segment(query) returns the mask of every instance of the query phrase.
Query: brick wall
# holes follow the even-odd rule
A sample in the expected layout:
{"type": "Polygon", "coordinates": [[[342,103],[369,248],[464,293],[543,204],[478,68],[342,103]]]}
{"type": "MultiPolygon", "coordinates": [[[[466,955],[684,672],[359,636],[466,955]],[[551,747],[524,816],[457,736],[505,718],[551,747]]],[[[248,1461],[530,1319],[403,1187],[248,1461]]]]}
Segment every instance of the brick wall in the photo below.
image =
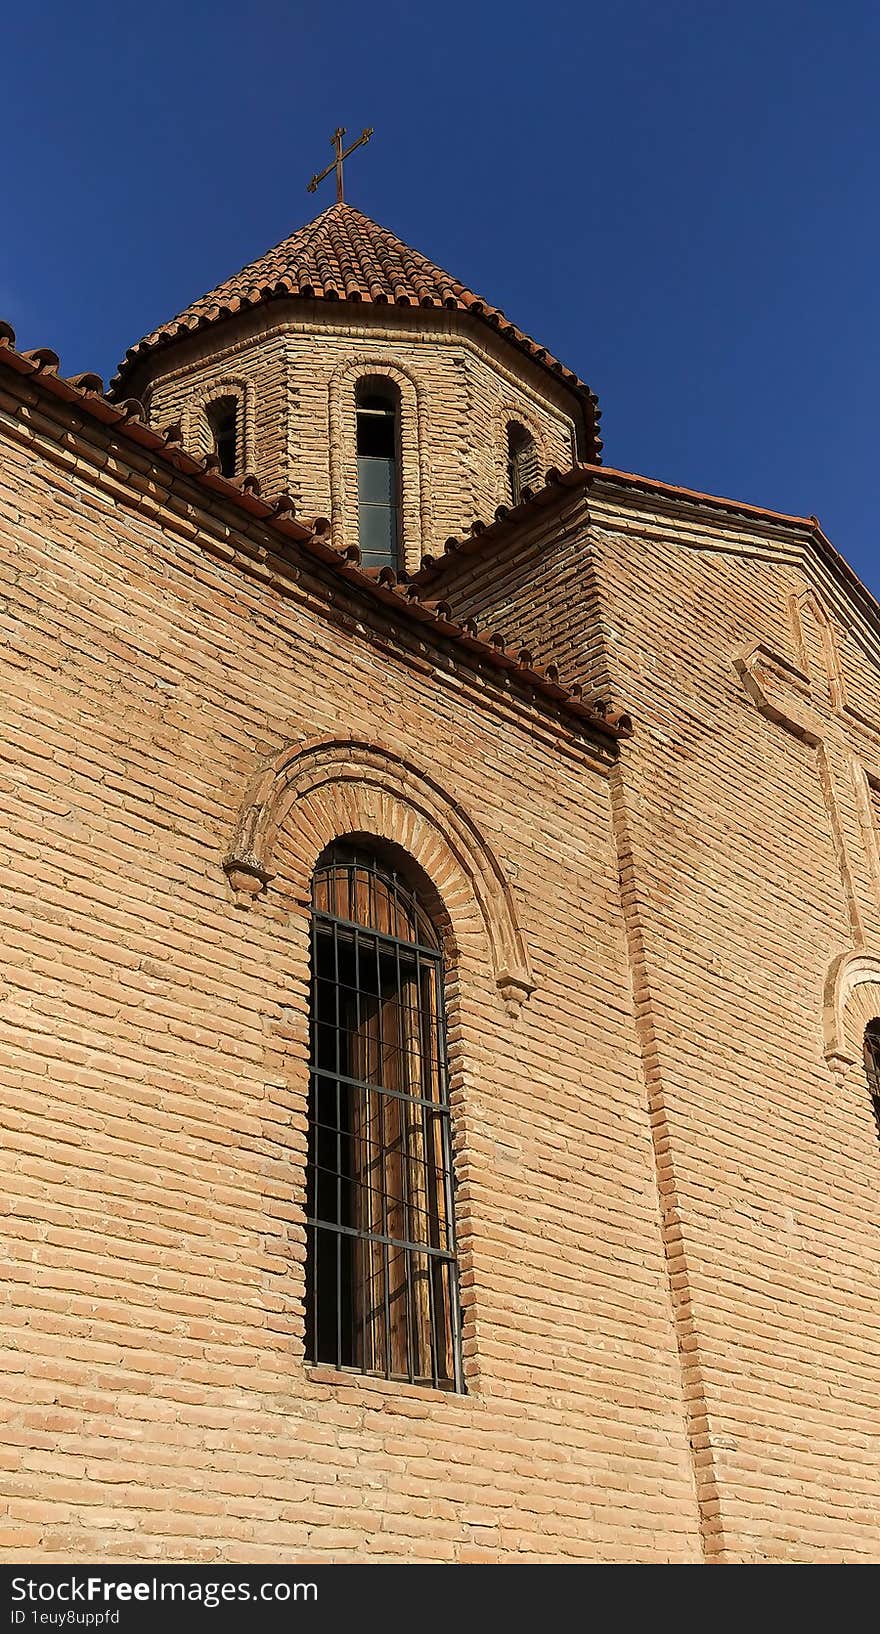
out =
{"type": "MultiPolygon", "coordinates": [[[[861,1029],[880,1009],[880,922],[875,832],[855,799],[861,767],[873,794],[880,762],[880,650],[876,609],[839,566],[799,529],[640,494],[599,477],[590,493],[484,563],[479,556],[451,563],[431,589],[491,622],[523,627],[539,658],[564,652],[564,678],[604,683],[633,710],[638,727],[612,778],[613,807],[665,1230],[708,1553],[728,1560],[876,1560],[880,1554],[880,1294],[876,1273],[880,1152],[861,1056],[861,1029]],[[828,752],[756,708],[734,663],[757,642],[801,671],[779,689],[786,710],[827,736],[828,752]],[[826,638],[838,647],[844,692],[832,710],[822,654],[826,638]]],[[[774,656],[763,683],[773,695],[774,656]]]]}
{"type": "Polygon", "coordinates": [[[0,393],[0,626],[4,727],[0,757],[0,1105],[6,1220],[1,1546],[5,1560],[692,1560],[699,1557],[698,1522],[638,1045],[609,792],[614,757],[455,656],[396,630],[297,554],[260,561],[258,527],[243,541],[238,514],[157,469],[102,434],[67,423],[36,385],[0,393]],[[333,825],[376,830],[422,859],[452,920],[459,954],[449,993],[468,1379],[465,1397],[311,1372],[303,1364],[302,1284],[308,955],[302,880],[333,825]],[[322,783],[279,807],[274,883],[248,910],[240,907],[221,866],[254,781],[284,753],[313,741],[384,745],[385,781],[367,778],[359,747],[322,783]],[[537,987],[515,1016],[506,1002],[489,933],[497,898],[480,908],[466,857],[448,838],[465,819],[496,856],[537,987]]]}

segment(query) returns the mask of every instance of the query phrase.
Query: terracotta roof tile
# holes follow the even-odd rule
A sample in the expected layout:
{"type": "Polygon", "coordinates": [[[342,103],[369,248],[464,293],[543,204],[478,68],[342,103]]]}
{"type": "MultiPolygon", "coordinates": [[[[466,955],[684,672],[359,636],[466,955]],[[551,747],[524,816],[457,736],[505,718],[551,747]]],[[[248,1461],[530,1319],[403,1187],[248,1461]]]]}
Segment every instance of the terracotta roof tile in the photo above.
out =
{"type": "Polygon", "coordinates": [[[415,585],[431,584],[454,559],[485,551],[535,515],[538,511],[554,505],[566,497],[567,491],[580,487],[587,487],[602,468],[576,464],[563,472],[553,467],[546,472],[544,484],[536,490],[525,488],[520,503],[514,507],[499,505],[491,521],[474,520],[463,537],[453,536],[446,539],[442,554],[427,554],[422,557],[420,569],[412,576],[415,585]]]}
{"type": "Polygon", "coordinates": [[[336,204],[130,348],[110,388],[117,391],[136,362],[178,338],[266,300],[287,296],[466,311],[485,323],[576,393],[584,403],[593,459],[597,461],[602,446],[598,436],[598,400],[581,379],[507,319],[505,314],[351,205],[336,204]]]}
{"type": "Polygon", "coordinates": [[[413,583],[427,586],[442,578],[445,570],[461,557],[485,552],[495,547],[521,524],[534,518],[537,512],[565,500],[567,490],[593,487],[597,493],[620,487],[682,504],[728,512],[755,521],[814,534],[864,591],[854,572],[826,538],[816,517],[804,517],[772,510],[749,503],[669,484],[661,480],[604,466],[578,463],[565,470],[550,469],[546,472],[544,485],[534,490],[525,489],[520,504],[514,508],[500,505],[491,521],[474,520],[466,534],[447,538],[440,554],[423,555],[420,568],[413,576],[413,583]]]}

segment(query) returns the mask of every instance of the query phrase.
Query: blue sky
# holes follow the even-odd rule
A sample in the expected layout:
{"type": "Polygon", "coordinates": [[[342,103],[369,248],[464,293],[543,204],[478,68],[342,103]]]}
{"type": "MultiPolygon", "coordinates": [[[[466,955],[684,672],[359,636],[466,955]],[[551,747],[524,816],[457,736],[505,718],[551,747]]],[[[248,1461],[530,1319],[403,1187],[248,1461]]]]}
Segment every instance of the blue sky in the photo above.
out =
{"type": "Polygon", "coordinates": [[[349,163],[348,197],[499,305],[589,382],[601,399],[607,463],[796,513],[814,513],[877,594],[880,590],[874,499],[880,377],[877,182],[880,153],[880,8],[866,0],[738,0],[523,5],[521,0],[459,6],[263,3],[34,3],[4,16],[4,225],[0,254],[0,313],[15,323],[21,344],[55,346],[65,373],[91,368],[109,377],[126,346],[333,201],[331,181],[313,198],[304,184],[328,160],[333,127],[376,127],[372,143],[349,163]]]}

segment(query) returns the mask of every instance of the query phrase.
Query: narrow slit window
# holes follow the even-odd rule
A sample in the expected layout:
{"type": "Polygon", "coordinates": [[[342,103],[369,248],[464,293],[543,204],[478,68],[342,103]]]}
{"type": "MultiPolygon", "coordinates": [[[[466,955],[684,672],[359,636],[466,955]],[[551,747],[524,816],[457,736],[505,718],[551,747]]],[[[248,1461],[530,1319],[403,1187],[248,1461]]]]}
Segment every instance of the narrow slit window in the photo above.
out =
{"type": "Polygon", "coordinates": [[[238,466],[238,402],[234,396],[225,396],[217,399],[208,406],[206,412],[214,449],[220,463],[220,471],[223,476],[230,478],[237,474],[238,466]]]}
{"type": "Polygon", "coordinates": [[[517,506],[539,485],[539,462],[537,446],[534,439],[524,426],[517,422],[510,422],[507,428],[507,464],[509,497],[512,505],[517,506]]]}
{"type": "Polygon", "coordinates": [[[372,854],[335,844],[320,860],[313,879],[312,922],[311,1063],[307,1181],[306,1355],[309,1361],[453,1391],[462,1391],[457,1264],[454,1233],[452,1151],[445,1054],[442,956],[437,932],[414,891],[372,854]]]}
{"type": "Polygon", "coordinates": [[[399,435],[397,393],[384,382],[361,381],[357,391],[356,404],[359,528],[359,542],[362,565],[369,566],[399,566],[399,490],[398,451],[399,435]]]}

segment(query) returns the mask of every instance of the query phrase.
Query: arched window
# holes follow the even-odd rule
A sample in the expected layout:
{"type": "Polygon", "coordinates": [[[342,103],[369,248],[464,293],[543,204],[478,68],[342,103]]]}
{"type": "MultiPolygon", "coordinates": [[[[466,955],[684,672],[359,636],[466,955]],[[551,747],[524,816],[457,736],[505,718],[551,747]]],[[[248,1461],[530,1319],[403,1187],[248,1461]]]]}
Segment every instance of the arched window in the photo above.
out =
{"type": "Polygon", "coordinates": [[[511,421],[507,428],[507,463],[509,496],[512,505],[519,505],[525,496],[525,489],[533,490],[538,486],[540,475],[538,452],[534,438],[520,422],[511,421]]]}
{"type": "Polygon", "coordinates": [[[214,449],[219,459],[221,474],[226,477],[234,477],[238,470],[238,402],[234,396],[228,395],[217,398],[207,406],[206,413],[214,449]]]}
{"type": "Polygon", "coordinates": [[[864,1036],[864,1058],[870,1096],[879,1135],[880,1133],[880,1020],[876,1019],[868,1023],[864,1036]]]}
{"type": "Polygon", "coordinates": [[[359,542],[362,564],[366,566],[399,566],[398,394],[390,382],[382,379],[363,379],[358,384],[356,395],[356,423],[358,480],[359,542]]]}
{"type": "Polygon", "coordinates": [[[306,1354],[309,1361],[452,1390],[462,1390],[450,1124],[445,1058],[442,955],[437,933],[416,892],[373,853],[336,843],[321,856],[313,878],[312,919],[311,1060],[307,1202],[306,1354]]]}

